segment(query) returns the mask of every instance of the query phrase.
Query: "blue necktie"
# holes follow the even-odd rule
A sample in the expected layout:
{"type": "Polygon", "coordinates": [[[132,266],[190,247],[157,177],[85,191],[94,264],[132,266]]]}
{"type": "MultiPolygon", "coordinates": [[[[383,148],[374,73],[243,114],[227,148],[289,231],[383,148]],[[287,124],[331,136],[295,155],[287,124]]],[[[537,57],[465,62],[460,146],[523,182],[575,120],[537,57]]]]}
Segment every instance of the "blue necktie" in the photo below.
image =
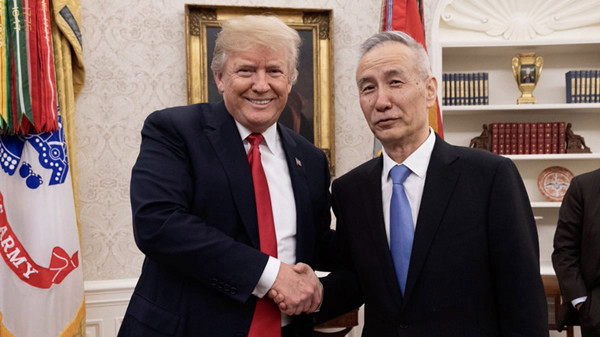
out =
{"type": "Polygon", "coordinates": [[[403,165],[397,165],[391,169],[390,173],[393,183],[393,191],[390,206],[390,248],[392,255],[397,278],[403,295],[404,295],[414,235],[414,227],[410,205],[403,186],[403,183],[412,171],[403,165]]]}

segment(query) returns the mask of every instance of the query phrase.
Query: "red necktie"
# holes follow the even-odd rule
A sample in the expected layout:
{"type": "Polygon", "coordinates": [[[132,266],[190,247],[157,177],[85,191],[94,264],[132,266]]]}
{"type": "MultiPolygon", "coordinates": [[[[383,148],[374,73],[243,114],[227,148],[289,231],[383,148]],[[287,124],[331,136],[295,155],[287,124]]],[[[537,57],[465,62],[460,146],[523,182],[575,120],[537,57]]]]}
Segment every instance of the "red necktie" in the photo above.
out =
{"type": "MultiPolygon", "coordinates": [[[[265,253],[273,257],[277,257],[277,244],[269,189],[265,173],[262,166],[259,145],[264,139],[262,135],[257,133],[253,133],[246,138],[251,145],[248,155],[248,159],[251,169],[254,187],[256,203],[258,224],[261,252],[265,253]]],[[[248,337],[277,337],[281,336],[281,315],[277,306],[266,296],[257,300],[257,302],[248,337]]]]}

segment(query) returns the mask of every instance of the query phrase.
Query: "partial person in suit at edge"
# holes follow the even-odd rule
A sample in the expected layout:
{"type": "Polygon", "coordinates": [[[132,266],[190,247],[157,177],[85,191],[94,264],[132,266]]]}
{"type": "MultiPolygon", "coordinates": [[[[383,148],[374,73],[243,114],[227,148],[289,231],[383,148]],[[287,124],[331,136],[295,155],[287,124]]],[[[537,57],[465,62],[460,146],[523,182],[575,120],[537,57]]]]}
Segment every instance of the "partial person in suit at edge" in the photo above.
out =
{"type": "Polygon", "coordinates": [[[561,330],[565,324],[572,325],[581,325],[581,333],[583,337],[600,337],[600,331],[600,169],[580,175],[573,178],[567,191],[563,198],[559,213],[559,217],[554,238],[554,251],[552,255],[552,260],[561,291],[563,302],[557,323],[561,330]]]}
{"type": "MultiPolygon", "coordinates": [[[[361,165],[334,181],[332,185],[332,205],[336,216],[340,266],[321,281],[325,290],[317,320],[325,320],[365,304],[363,336],[378,337],[397,336],[441,337],[480,336],[548,336],[547,306],[539,266],[538,236],[529,200],[521,178],[512,161],[486,151],[450,145],[441,139],[428,125],[428,109],[436,102],[437,82],[431,74],[428,57],[423,47],[404,32],[391,31],[376,34],[362,44],[361,56],[356,75],[360,105],[370,129],[383,145],[383,154],[361,165]]],[[[271,292],[281,309],[286,310],[285,296],[271,292]]]]}
{"type": "Polygon", "coordinates": [[[330,269],[335,254],[334,233],[330,228],[329,164],[324,153],[295,132],[277,123],[297,75],[298,49],[301,40],[297,32],[274,16],[247,16],[224,21],[217,39],[211,68],[223,101],[215,104],[205,103],[166,109],[152,113],[144,122],[140,153],[132,172],[131,197],[135,241],[145,257],[141,275],[130,302],[119,332],[120,337],[178,336],[182,337],[255,336],[312,336],[312,320],[306,315],[291,317],[283,314],[266,294],[270,288],[292,299],[290,314],[314,311],[321,302],[323,287],[309,265],[325,270],[330,269]]]}

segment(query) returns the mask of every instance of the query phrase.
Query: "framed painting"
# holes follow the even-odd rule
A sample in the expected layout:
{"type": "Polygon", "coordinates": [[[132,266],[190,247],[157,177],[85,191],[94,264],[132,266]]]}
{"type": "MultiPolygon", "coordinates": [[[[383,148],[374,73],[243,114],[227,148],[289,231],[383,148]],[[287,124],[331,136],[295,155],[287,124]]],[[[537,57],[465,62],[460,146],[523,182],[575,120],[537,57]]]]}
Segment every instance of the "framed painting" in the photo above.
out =
{"type": "Polygon", "coordinates": [[[187,96],[189,104],[204,102],[216,102],[223,99],[217,89],[210,66],[213,54],[215,40],[220,28],[221,21],[238,16],[247,15],[273,15],[279,17],[289,26],[297,30],[302,40],[299,53],[298,78],[289,95],[287,105],[279,119],[279,122],[299,133],[325,152],[329,161],[332,176],[335,170],[334,155],[334,101],[333,78],[332,10],[259,7],[244,7],[186,4],[185,11],[187,73],[187,96]]]}

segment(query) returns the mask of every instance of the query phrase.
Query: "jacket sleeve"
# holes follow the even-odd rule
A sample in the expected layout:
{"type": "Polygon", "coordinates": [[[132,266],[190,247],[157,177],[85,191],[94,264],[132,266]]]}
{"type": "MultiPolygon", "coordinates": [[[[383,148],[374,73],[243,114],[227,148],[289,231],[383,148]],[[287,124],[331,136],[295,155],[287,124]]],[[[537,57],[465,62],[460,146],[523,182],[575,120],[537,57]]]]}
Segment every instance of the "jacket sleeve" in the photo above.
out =
{"type": "MultiPolygon", "coordinates": [[[[142,130],[142,140],[140,152],[132,171],[130,195],[132,207],[134,234],[137,245],[146,257],[176,275],[181,275],[197,281],[202,285],[213,289],[240,302],[244,302],[248,300],[268,260],[268,256],[247,244],[237,241],[230,235],[225,234],[221,229],[221,224],[209,223],[207,217],[194,210],[198,203],[208,203],[207,199],[220,200],[220,195],[197,191],[203,188],[195,179],[195,175],[206,173],[197,167],[192,167],[190,156],[191,151],[200,151],[197,144],[190,144],[170,115],[159,110],[148,117],[142,130]]],[[[222,205],[223,210],[213,209],[212,212],[224,212],[235,213],[235,209],[226,209],[228,205],[222,205]]],[[[227,186],[223,186],[222,193],[228,193],[227,186]]],[[[231,215],[228,219],[234,219],[235,215],[231,215]]],[[[211,201],[212,205],[218,201],[211,201]]]]}

